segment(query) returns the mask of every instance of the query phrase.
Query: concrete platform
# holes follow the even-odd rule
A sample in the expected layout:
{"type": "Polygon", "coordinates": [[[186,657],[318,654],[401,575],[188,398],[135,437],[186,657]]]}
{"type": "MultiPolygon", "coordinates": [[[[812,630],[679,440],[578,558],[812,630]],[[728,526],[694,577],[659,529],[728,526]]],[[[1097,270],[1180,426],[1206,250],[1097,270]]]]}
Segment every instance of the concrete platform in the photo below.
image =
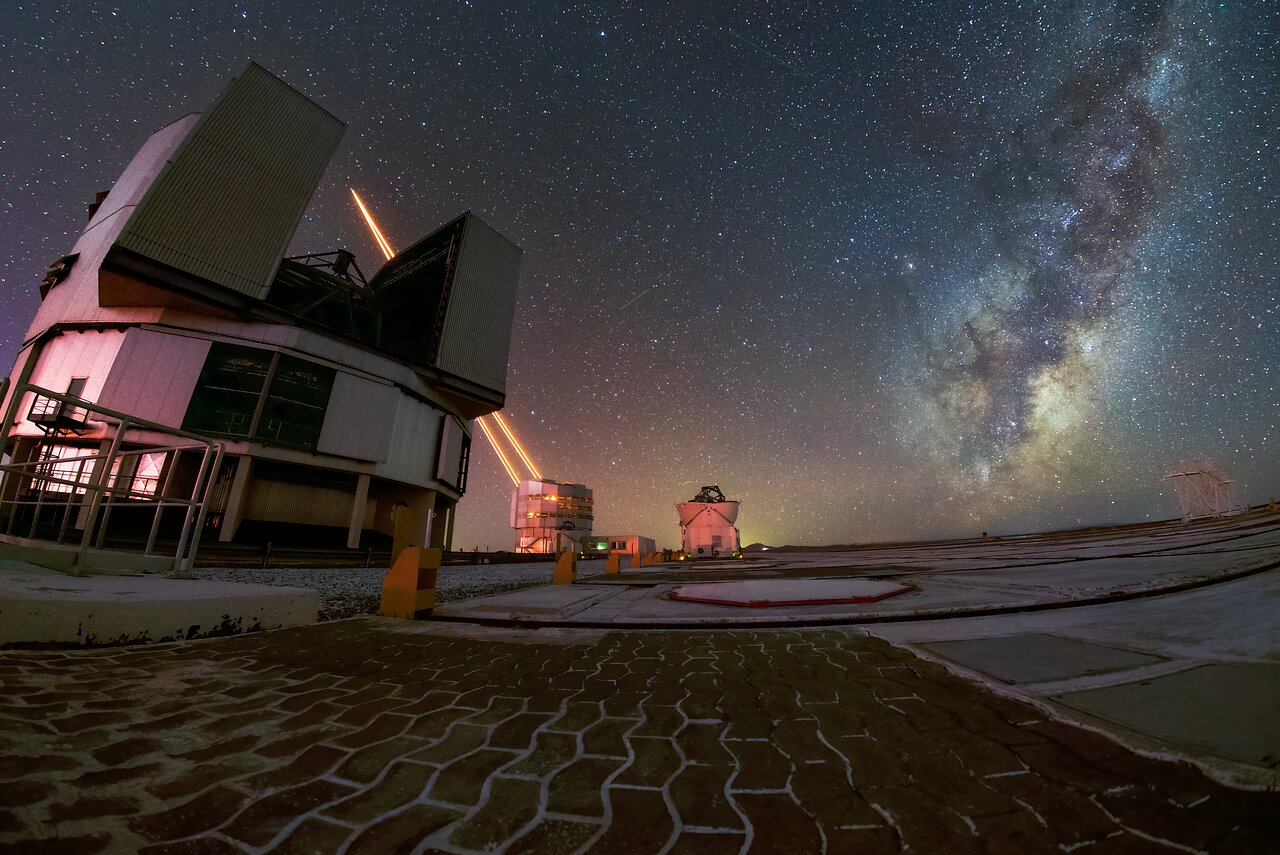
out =
{"type": "Polygon", "coordinates": [[[1047,682],[1110,673],[1165,661],[1159,657],[1042,633],[1031,633],[1011,636],[938,642],[921,645],[931,652],[972,669],[985,673],[1009,684],[1047,682]]]}
{"type": "MultiPolygon", "coordinates": [[[[80,558],[78,544],[43,541],[0,535],[0,561],[14,561],[69,572],[75,571],[80,558]]],[[[169,573],[174,567],[173,556],[149,555],[105,549],[89,548],[86,552],[80,565],[81,572],[100,573],[169,573]]]]}
{"type": "Polygon", "coordinates": [[[0,561],[0,645],[49,644],[92,645],[202,638],[314,623],[318,612],[319,594],[310,589],[167,578],[148,575],[97,575],[77,576],[21,562],[0,561]]]}
{"type": "Polygon", "coordinates": [[[1273,515],[1184,526],[1161,525],[1142,531],[1071,533],[1003,541],[905,545],[844,551],[781,553],[726,562],[678,562],[581,580],[570,588],[581,593],[543,593],[530,589],[446,604],[436,609],[436,618],[505,625],[627,628],[750,627],[857,623],[864,624],[1067,608],[1163,594],[1231,580],[1280,566],[1280,518],[1273,515]],[[877,602],[841,602],[810,596],[781,608],[745,609],[697,595],[694,602],[671,597],[674,591],[694,585],[761,584],[767,580],[808,585],[855,580],[913,586],[909,592],[877,602]]]}
{"type": "Polygon", "coordinates": [[[1260,663],[1215,663],[1141,681],[1051,696],[1057,703],[1137,733],[1147,734],[1196,752],[1208,753],[1255,767],[1275,769],[1280,766],[1280,664],[1260,663]]]}
{"type": "Polygon", "coordinates": [[[681,585],[670,591],[667,596],[673,600],[755,608],[778,608],[794,606],[876,602],[912,590],[909,585],[891,581],[847,579],[802,579],[794,580],[760,579],[681,585]]]}

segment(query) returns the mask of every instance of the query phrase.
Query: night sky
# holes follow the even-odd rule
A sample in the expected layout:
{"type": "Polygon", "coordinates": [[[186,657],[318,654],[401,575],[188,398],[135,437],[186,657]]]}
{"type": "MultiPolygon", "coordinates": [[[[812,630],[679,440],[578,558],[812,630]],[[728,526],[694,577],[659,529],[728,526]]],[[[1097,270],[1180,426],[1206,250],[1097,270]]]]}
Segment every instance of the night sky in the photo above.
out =
{"type": "MultiPolygon", "coordinates": [[[[70,250],[95,191],[108,188],[147,135],[187,112],[203,110],[252,58],[348,123],[348,131],[299,231],[293,252],[352,249],[370,276],[381,260],[346,191],[355,186],[399,248],[469,208],[525,249],[505,411],[544,474],[594,489],[597,533],[641,533],[677,545],[676,504],[713,482],[740,501],[743,542],[822,544],[1036,529],[1175,516],[1177,508],[1160,477],[1183,460],[1209,460],[1234,477],[1240,498],[1259,503],[1280,492],[1280,15],[1275,4],[1166,2],[816,4],[474,2],[107,4],[21,1],[0,27],[0,363],[11,365],[48,262],[70,250]]],[[[477,430],[469,490],[460,507],[455,546],[510,549],[509,480],[477,430]]]]}

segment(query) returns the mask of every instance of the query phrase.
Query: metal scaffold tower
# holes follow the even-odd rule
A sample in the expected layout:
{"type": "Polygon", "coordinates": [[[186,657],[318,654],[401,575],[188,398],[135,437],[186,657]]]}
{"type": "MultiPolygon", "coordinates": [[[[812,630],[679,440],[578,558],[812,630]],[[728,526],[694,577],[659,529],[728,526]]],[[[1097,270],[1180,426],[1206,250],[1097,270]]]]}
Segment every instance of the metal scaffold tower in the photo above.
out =
{"type": "Polygon", "coordinates": [[[1243,510],[1234,495],[1233,480],[1229,479],[1220,471],[1206,464],[1190,464],[1164,475],[1164,480],[1171,482],[1180,506],[1184,521],[1207,518],[1220,518],[1237,514],[1243,510]]]}

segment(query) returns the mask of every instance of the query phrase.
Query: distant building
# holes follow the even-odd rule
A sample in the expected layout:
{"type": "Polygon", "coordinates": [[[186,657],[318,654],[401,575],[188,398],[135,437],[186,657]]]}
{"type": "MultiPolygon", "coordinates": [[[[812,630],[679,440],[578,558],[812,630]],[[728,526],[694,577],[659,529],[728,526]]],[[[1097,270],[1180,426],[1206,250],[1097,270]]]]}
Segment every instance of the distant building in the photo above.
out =
{"type": "Polygon", "coordinates": [[[513,493],[511,511],[511,525],[516,535],[516,552],[551,554],[579,550],[583,539],[590,536],[593,519],[593,504],[592,491],[584,485],[543,479],[529,479],[519,483],[513,493]]]}
{"type": "MultiPolygon", "coordinates": [[[[472,419],[502,408],[521,249],[467,212],[407,248],[366,280],[349,252],[282,258],[345,128],[342,122],[257,65],[249,65],[205,114],[187,116],[156,133],[140,149],[117,182],[91,209],[89,224],[69,254],[53,264],[11,378],[14,388],[29,383],[225,442],[225,454],[213,494],[208,537],[234,542],[252,528],[359,545],[365,532],[393,533],[393,518],[407,514],[419,542],[448,546],[456,504],[466,490],[472,419]]],[[[14,422],[2,439],[15,464],[101,446],[112,438],[112,426],[96,421],[51,433],[32,412],[32,394],[4,405],[14,422]]],[[[187,455],[171,452],[142,459],[135,483],[161,484],[190,475],[187,455]]],[[[23,512],[21,507],[4,506],[0,515],[23,512]]]]}
{"type": "Polygon", "coordinates": [[[603,536],[597,535],[584,539],[582,546],[583,552],[587,555],[602,555],[610,553],[651,555],[657,552],[656,545],[654,539],[637,535],[613,535],[603,536]]]}

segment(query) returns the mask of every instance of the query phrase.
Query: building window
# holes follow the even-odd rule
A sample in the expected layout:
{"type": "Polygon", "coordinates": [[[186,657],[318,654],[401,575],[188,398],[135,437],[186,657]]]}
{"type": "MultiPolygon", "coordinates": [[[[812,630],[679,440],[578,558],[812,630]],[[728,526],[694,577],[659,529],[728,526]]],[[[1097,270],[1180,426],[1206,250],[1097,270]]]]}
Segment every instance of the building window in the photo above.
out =
{"type": "Polygon", "coordinates": [[[465,493],[466,489],[471,439],[460,419],[450,415],[441,415],[440,445],[436,473],[436,480],[455,489],[460,493],[465,493]]]}
{"type": "Polygon", "coordinates": [[[157,493],[167,457],[167,452],[145,452],[141,453],[126,453],[116,458],[114,462],[111,482],[114,486],[124,488],[134,495],[153,496],[157,493]]]}
{"type": "Polygon", "coordinates": [[[254,434],[255,438],[270,442],[313,449],[318,441],[335,375],[333,369],[290,356],[279,355],[254,434]]]}
{"type": "MultiPolygon", "coordinates": [[[[79,485],[84,485],[90,482],[95,461],[89,458],[97,454],[97,449],[63,445],[52,445],[45,448],[43,461],[36,470],[45,477],[72,482],[79,485]]],[[[54,483],[45,481],[40,488],[47,493],[60,493],[80,495],[85,492],[83,487],[65,483],[54,483]]]]}
{"type": "Polygon", "coordinates": [[[273,354],[268,351],[215,342],[211,347],[190,402],[183,426],[187,430],[247,437],[251,434],[254,418],[271,366],[273,354]]]}
{"type": "Polygon", "coordinates": [[[260,349],[215,342],[211,347],[183,423],[183,429],[192,431],[253,438],[264,442],[313,449],[318,441],[335,375],[333,369],[297,358],[260,349]]]}

